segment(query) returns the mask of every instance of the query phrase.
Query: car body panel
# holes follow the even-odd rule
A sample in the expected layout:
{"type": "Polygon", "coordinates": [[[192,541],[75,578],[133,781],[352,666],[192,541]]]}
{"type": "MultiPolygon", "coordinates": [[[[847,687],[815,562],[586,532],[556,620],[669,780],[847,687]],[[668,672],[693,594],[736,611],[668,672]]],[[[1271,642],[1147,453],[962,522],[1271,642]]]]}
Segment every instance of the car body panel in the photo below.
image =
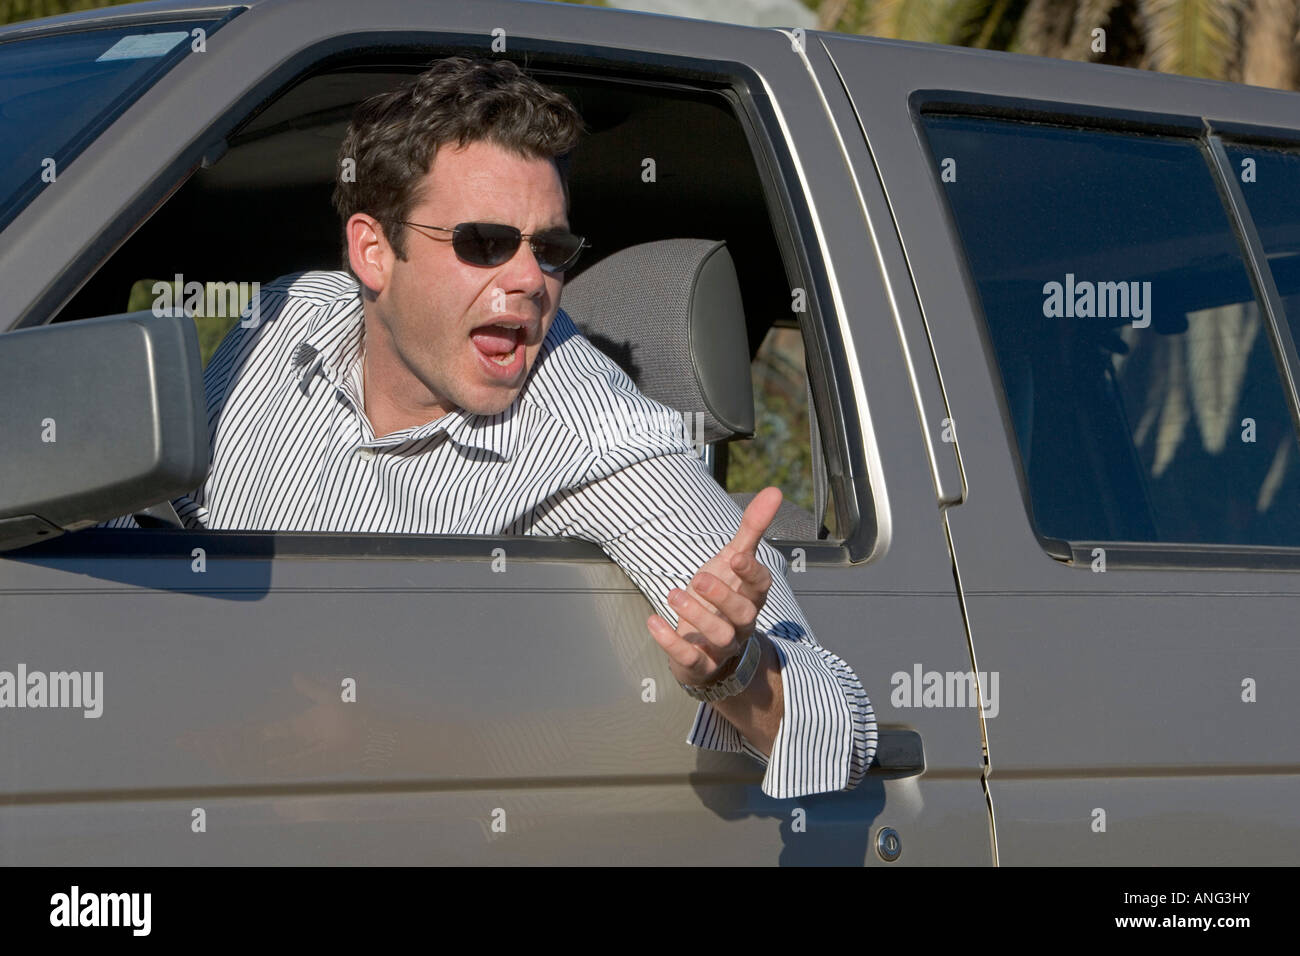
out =
{"type": "Polygon", "coordinates": [[[1107,110],[1226,119],[1297,130],[1295,94],[1040,59],[828,37],[823,40],[850,90],[887,189],[932,339],[964,466],[968,498],[946,511],[980,670],[1001,674],[1001,714],[986,722],[1000,863],[1046,864],[1070,861],[1126,864],[1278,861],[1300,835],[1300,815],[1283,808],[1300,804],[1300,741],[1283,729],[1300,725],[1300,702],[1289,690],[1300,671],[1294,624],[1300,605],[1300,577],[1294,571],[1112,568],[1101,574],[1053,559],[1034,536],[1016,467],[1014,440],[1001,416],[992,365],[979,333],[979,305],[910,101],[919,91],[932,90],[979,96],[1007,96],[1107,110]],[[1251,677],[1273,689],[1255,703],[1243,702],[1243,681],[1251,677]],[[1109,814],[1110,830],[1097,830],[1098,808],[1109,814]]]}
{"type": "MultiPolygon", "coordinates": [[[[993,862],[977,711],[917,709],[882,720],[882,733],[914,731],[925,744],[924,774],[873,771],[856,791],[773,801],[759,791],[762,769],[748,757],[701,751],[684,744],[696,706],[679,691],[643,623],[651,607],[620,570],[592,545],[531,539],[141,532],[130,556],[75,545],[0,557],[0,614],[6,622],[5,658],[39,668],[105,672],[103,716],[23,713],[0,741],[0,862],[11,863],[442,862],[883,863],[870,844],[879,826],[894,826],[904,840],[901,864],[993,862]],[[339,701],[344,681],[355,680],[356,704],[339,701]],[[655,680],[656,699],[643,700],[646,679],[655,680]],[[499,547],[509,570],[493,571],[499,547]]],[[[502,26],[516,49],[560,51],[580,66],[659,63],[662,69],[737,63],[750,71],[804,239],[824,374],[817,384],[823,428],[841,431],[833,459],[851,506],[872,508],[874,539],[808,549],[807,569],[789,578],[819,640],[853,666],[881,714],[892,674],[914,664],[968,670],[969,650],[910,372],[863,206],[843,201],[855,186],[807,64],[780,32],[540,4],[256,3],[136,103],[14,221],[29,241],[0,248],[0,273],[13,292],[4,326],[43,323],[106,255],[201,162],[219,160],[222,137],[256,105],[326,53],[398,43],[488,51],[492,27],[502,26]]]]}
{"type": "MultiPolygon", "coordinates": [[[[139,532],[129,556],[90,536],[0,556],[1,663],[105,672],[104,714],[6,712],[0,743],[0,863],[680,863],[885,865],[873,843],[882,826],[897,830],[904,852],[893,865],[1294,863],[1300,819],[1300,703],[1290,691],[1300,673],[1294,637],[1300,585],[1296,570],[1259,567],[1115,566],[1101,574],[1051,556],[1034,532],[971,278],[915,110],[926,97],[1013,98],[1151,123],[1254,124],[1300,143],[1296,94],[1045,59],[823,34],[765,30],[603,9],[483,0],[476,4],[262,0],[249,4],[95,140],[5,231],[25,241],[0,243],[0,276],[9,294],[0,330],[46,323],[106,258],[201,165],[220,161],[226,136],[303,72],[337,54],[412,48],[489,54],[495,27],[512,51],[575,71],[687,84],[739,77],[735,99],[788,234],[787,264],[809,284],[804,338],[839,513],[862,518],[843,545],[810,546],[789,581],[819,640],[854,667],[874,705],[883,742],[920,740],[924,772],[876,767],[855,791],[776,800],[763,796],[756,762],[684,744],[696,705],[678,690],[644,623],[651,605],[593,544],[536,538],[139,532]],[[919,706],[895,686],[917,671],[999,675],[999,707],[919,706]],[[1258,702],[1241,699],[1244,679],[1258,681],[1258,702]],[[356,703],[339,699],[346,681],[355,681],[356,703]]],[[[118,14],[103,11],[0,32],[0,42],[52,28],[112,23],[118,14]]],[[[214,8],[161,3],[126,10],[128,16],[209,14],[214,8]]]]}

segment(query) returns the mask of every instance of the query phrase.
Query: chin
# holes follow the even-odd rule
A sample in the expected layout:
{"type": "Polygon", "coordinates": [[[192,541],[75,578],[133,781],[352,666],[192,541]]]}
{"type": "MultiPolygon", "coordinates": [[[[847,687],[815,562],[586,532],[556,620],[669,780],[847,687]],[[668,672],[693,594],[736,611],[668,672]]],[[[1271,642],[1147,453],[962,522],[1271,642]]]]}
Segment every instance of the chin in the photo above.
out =
{"type": "Polygon", "coordinates": [[[507,392],[495,393],[484,396],[479,396],[477,400],[464,403],[462,407],[472,414],[489,416],[498,414],[508,408],[519,395],[520,389],[514,389],[507,392]]]}

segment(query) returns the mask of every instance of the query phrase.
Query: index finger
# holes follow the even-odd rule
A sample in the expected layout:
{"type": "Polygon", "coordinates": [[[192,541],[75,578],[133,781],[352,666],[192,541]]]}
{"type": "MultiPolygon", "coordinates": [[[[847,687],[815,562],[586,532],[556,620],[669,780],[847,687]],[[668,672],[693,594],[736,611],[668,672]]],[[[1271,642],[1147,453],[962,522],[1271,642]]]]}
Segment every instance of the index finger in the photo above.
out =
{"type": "Polygon", "coordinates": [[[758,493],[745,509],[739,528],[731,543],[736,550],[756,556],[756,549],[762,536],[776,516],[783,499],[780,489],[774,486],[769,486],[758,493]]]}

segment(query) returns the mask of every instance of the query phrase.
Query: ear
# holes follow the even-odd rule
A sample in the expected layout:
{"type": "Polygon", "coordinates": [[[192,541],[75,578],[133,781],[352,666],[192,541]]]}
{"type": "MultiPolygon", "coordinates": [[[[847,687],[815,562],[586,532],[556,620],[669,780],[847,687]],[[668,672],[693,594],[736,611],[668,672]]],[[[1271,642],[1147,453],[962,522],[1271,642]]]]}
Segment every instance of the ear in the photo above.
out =
{"type": "Polygon", "coordinates": [[[396,256],[388,241],[381,224],[372,217],[363,213],[356,213],[347,221],[346,232],[349,260],[352,269],[362,284],[376,295],[382,292],[390,281],[396,256]]]}

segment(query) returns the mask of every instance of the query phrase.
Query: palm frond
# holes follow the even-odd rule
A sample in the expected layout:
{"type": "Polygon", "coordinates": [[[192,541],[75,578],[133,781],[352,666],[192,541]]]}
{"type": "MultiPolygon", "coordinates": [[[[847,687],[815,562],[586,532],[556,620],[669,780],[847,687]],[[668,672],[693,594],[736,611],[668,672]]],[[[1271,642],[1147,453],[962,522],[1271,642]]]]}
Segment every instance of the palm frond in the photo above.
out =
{"type": "Polygon", "coordinates": [[[950,9],[954,6],[953,0],[877,0],[871,5],[866,19],[865,32],[874,36],[926,42],[946,42],[951,29],[950,9]]]}
{"type": "Polygon", "coordinates": [[[1300,18],[1300,4],[1295,0],[1252,0],[1243,18],[1240,51],[1240,66],[1233,78],[1248,84],[1285,89],[1292,89],[1293,75],[1296,65],[1296,31],[1300,18]]]}
{"type": "Polygon", "coordinates": [[[1072,32],[1067,45],[1067,56],[1072,59],[1087,59],[1095,57],[1092,50],[1092,31],[1099,28],[1106,31],[1113,10],[1121,0],[1080,0],[1077,11],[1072,32]]]}
{"type": "Polygon", "coordinates": [[[822,0],[817,10],[818,20],[818,30],[834,31],[841,29],[841,24],[851,0],[822,0]]]}
{"type": "Polygon", "coordinates": [[[954,0],[948,12],[950,23],[947,42],[954,44],[984,49],[1003,49],[1011,38],[1029,0],[954,0]]]}
{"type": "Polygon", "coordinates": [[[1066,56],[1076,17],[1077,0],[1030,0],[1021,21],[1014,45],[1017,51],[1033,55],[1059,57],[1066,56]]]}
{"type": "Polygon", "coordinates": [[[1234,51],[1239,0],[1145,0],[1139,7],[1147,54],[1146,66],[1159,71],[1213,79],[1227,79],[1234,51]]]}

